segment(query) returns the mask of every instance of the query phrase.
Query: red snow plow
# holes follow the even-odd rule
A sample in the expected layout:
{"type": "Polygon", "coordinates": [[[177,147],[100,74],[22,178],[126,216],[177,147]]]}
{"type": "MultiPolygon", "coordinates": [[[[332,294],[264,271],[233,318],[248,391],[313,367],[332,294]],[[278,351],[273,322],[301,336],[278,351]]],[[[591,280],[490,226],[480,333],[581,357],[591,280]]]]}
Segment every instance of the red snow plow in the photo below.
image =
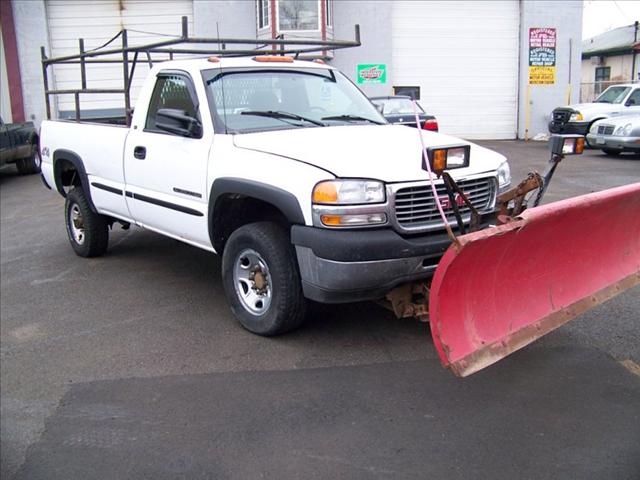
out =
{"type": "MultiPolygon", "coordinates": [[[[640,183],[630,185],[538,206],[556,167],[566,153],[581,153],[581,140],[575,136],[556,136],[551,139],[552,155],[550,166],[543,177],[534,172],[523,182],[498,198],[499,214],[494,225],[455,237],[439,264],[428,290],[428,314],[433,340],[443,365],[459,376],[467,376],[492,364],[627,289],[640,284],[640,183]],[[527,203],[534,198],[533,206],[527,209],[527,203]],[[577,148],[568,146],[571,142],[578,142],[577,148]]],[[[446,172],[437,172],[452,189],[457,188],[446,172]]]]}

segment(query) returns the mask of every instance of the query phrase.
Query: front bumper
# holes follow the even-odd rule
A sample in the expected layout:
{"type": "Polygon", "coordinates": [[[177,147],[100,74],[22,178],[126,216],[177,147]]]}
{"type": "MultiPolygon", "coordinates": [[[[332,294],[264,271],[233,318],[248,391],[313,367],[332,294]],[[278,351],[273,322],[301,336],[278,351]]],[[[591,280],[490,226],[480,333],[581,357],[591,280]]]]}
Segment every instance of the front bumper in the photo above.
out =
{"type": "Polygon", "coordinates": [[[565,123],[553,121],[548,124],[549,133],[558,134],[573,134],[586,135],[589,129],[589,122],[569,122],[565,123]]]}
{"type": "Polygon", "coordinates": [[[406,238],[390,229],[368,230],[330,230],[321,228],[301,226],[292,226],[291,238],[296,250],[302,281],[304,295],[309,299],[324,303],[344,303],[382,298],[389,291],[399,284],[431,277],[439,261],[451,242],[446,234],[441,232],[406,238]]]}
{"type": "Polygon", "coordinates": [[[637,153],[640,152],[640,137],[627,137],[595,134],[589,133],[587,136],[589,143],[596,148],[612,150],[623,152],[633,152],[637,153]]]}

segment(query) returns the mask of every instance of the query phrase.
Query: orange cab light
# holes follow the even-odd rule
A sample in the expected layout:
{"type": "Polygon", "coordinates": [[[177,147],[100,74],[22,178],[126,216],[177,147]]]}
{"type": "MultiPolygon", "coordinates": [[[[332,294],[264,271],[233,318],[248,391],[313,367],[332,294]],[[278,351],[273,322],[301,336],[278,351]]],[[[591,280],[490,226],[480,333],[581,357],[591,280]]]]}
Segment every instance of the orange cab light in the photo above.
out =
{"type": "Polygon", "coordinates": [[[253,57],[253,60],[259,62],[274,62],[289,63],[293,63],[294,59],[292,57],[286,56],[268,55],[265,55],[261,56],[257,56],[253,57]]]}
{"type": "Polygon", "coordinates": [[[220,62],[220,58],[215,56],[212,56],[207,59],[207,60],[212,63],[216,63],[220,62]]]}
{"type": "Polygon", "coordinates": [[[576,139],[575,149],[575,153],[578,154],[582,154],[584,150],[585,144],[585,138],[583,137],[576,139]]]}
{"type": "Polygon", "coordinates": [[[337,203],[338,198],[338,194],[337,189],[335,184],[331,182],[321,182],[314,188],[312,201],[315,203],[337,203]]]}
{"type": "Polygon", "coordinates": [[[321,215],[321,220],[324,225],[330,225],[334,226],[342,224],[341,223],[341,216],[339,215],[321,215]]]}
{"type": "Polygon", "coordinates": [[[433,169],[436,173],[440,173],[446,169],[447,154],[447,150],[443,149],[433,150],[432,165],[433,169]]]}

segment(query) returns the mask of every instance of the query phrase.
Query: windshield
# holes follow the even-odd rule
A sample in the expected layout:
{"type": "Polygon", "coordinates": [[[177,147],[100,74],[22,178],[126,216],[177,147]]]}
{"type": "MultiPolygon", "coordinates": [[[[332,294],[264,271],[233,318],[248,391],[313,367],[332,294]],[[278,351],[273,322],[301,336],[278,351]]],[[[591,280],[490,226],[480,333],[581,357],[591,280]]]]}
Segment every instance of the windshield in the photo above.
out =
{"type": "MultiPolygon", "coordinates": [[[[383,107],[383,115],[401,115],[414,114],[414,110],[412,102],[409,98],[388,98],[384,99],[372,99],[372,103],[383,107]]],[[[424,113],[424,111],[416,101],[418,113],[424,113]]]]}
{"type": "Polygon", "coordinates": [[[387,123],[366,97],[343,75],[336,70],[310,68],[290,69],[246,69],[209,70],[204,74],[214,116],[219,124],[229,133],[238,133],[280,129],[304,128],[369,123],[387,123]]]}
{"type": "Polygon", "coordinates": [[[629,91],[630,91],[630,87],[620,87],[610,87],[605,90],[595,101],[597,103],[604,103],[617,104],[621,103],[626,96],[629,91]]]}

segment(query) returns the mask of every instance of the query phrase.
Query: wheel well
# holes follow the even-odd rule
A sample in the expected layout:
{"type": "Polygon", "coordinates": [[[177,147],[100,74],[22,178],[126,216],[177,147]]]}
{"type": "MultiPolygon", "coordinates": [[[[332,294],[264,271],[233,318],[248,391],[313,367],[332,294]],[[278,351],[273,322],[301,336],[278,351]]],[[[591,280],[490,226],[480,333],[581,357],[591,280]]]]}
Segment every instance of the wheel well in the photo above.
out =
{"type": "Polygon", "coordinates": [[[290,223],[282,211],[270,203],[248,196],[237,194],[224,194],[217,199],[214,208],[211,225],[211,240],[216,251],[221,254],[229,237],[235,230],[244,225],[251,223],[262,221],[271,221],[280,224],[288,230],[290,227],[290,223]]]}
{"type": "Polygon", "coordinates": [[[55,177],[60,181],[60,187],[70,186],[81,187],[82,185],[79,171],[75,164],[68,160],[63,158],[58,158],[55,163],[55,170],[56,168],[55,177]]]}

